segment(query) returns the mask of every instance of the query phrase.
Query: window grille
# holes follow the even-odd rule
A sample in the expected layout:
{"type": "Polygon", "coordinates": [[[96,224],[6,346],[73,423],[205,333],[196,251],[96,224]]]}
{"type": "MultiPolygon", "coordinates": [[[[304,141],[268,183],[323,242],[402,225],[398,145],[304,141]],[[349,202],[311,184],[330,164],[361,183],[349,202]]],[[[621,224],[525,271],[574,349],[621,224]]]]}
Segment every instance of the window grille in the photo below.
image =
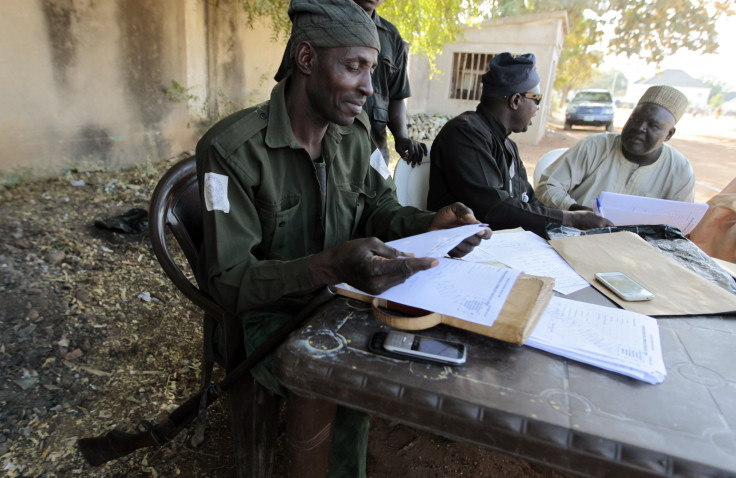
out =
{"type": "Polygon", "coordinates": [[[479,101],[482,93],[482,83],[481,78],[484,73],[488,71],[488,67],[489,63],[496,54],[476,53],[468,53],[454,52],[453,57],[452,79],[450,95],[450,99],[474,100],[479,101]]]}

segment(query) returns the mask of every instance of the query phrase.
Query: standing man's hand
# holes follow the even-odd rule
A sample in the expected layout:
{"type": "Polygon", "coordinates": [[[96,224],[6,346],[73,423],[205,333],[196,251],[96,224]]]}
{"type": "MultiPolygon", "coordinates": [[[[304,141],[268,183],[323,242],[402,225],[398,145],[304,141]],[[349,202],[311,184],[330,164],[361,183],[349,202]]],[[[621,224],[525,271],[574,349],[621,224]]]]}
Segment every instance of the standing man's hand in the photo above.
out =
{"type": "MultiPolygon", "coordinates": [[[[480,224],[480,221],[476,219],[471,209],[461,203],[456,202],[439,210],[430,225],[429,231],[451,228],[471,224],[480,224]]],[[[492,232],[490,228],[486,227],[478,232],[478,233],[467,238],[452,250],[448,253],[453,257],[462,257],[471,252],[473,248],[480,244],[480,241],[491,237],[492,232]]]]}
{"type": "Polygon", "coordinates": [[[428,153],[427,146],[423,143],[411,139],[406,137],[400,137],[394,136],[395,148],[398,154],[413,167],[419,165],[428,153]]]}

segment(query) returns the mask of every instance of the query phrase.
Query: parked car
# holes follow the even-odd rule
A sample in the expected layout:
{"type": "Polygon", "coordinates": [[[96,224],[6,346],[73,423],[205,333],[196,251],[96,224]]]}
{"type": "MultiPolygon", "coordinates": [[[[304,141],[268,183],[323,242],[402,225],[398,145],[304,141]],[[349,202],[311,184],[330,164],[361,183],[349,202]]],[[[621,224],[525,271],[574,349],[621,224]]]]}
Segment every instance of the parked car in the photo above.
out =
{"type": "Polygon", "coordinates": [[[566,109],[564,129],[569,130],[575,125],[604,126],[607,131],[613,131],[614,109],[615,108],[612,94],[609,90],[599,89],[578,90],[566,109]]]}

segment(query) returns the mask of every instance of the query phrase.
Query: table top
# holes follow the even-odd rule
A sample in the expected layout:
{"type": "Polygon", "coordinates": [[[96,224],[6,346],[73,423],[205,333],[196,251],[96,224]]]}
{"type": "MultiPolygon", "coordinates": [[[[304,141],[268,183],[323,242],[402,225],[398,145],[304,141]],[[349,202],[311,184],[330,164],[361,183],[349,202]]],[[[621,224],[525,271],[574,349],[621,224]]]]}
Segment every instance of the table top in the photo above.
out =
{"type": "Polygon", "coordinates": [[[337,297],[321,308],[302,329],[291,335],[277,353],[276,374],[284,385],[295,393],[320,398],[395,420],[454,439],[467,441],[561,469],[592,476],[605,476],[626,471],[626,476],[736,476],[736,321],[732,318],[712,317],[658,318],[667,377],[663,383],[654,385],[524,346],[519,346],[443,325],[419,333],[461,342],[467,345],[467,363],[461,366],[441,366],[379,356],[368,351],[367,346],[371,333],[387,329],[372,315],[369,304],[337,297]]]}

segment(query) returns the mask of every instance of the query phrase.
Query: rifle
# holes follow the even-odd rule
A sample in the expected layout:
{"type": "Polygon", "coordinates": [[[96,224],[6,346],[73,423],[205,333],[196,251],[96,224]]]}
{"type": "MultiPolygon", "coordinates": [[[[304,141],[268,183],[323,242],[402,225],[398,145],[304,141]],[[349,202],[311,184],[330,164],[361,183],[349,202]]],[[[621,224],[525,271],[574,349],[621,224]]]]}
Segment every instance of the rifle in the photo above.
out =
{"type": "Polygon", "coordinates": [[[191,397],[170,414],[163,422],[152,424],[144,421],[145,430],[137,433],[128,433],[115,429],[102,436],[80,439],[77,444],[80,451],[88,463],[94,466],[98,466],[110,461],[127,455],[139,449],[156,445],[161,446],[169,442],[201,413],[236,383],[255,365],[262,359],[273,351],[320,306],[335,295],[334,289],[326,286],[303,309],[280,328],[233,370],[219,383],[211,384],[195,395],[191,397]]]}

